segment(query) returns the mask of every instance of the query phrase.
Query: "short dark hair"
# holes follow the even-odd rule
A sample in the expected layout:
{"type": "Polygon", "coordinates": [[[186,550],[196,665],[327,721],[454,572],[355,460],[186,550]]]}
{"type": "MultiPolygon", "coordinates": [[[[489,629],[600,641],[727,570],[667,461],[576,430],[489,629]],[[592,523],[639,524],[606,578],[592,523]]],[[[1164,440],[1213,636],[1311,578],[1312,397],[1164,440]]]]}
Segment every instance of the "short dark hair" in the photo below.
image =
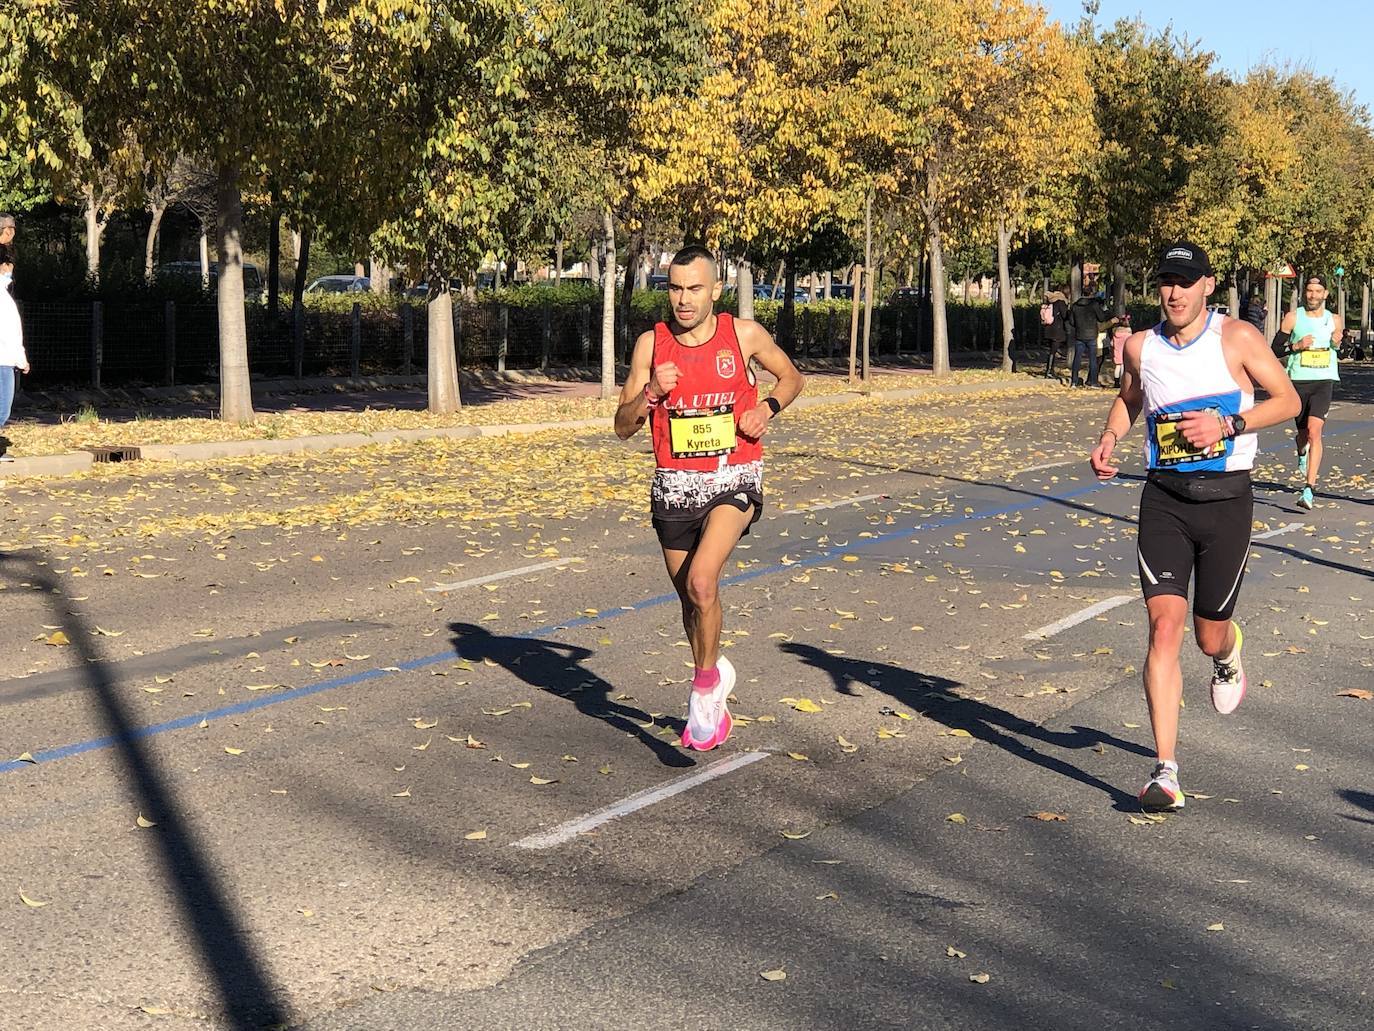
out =
{"type": "Polygon", "coordinates": [[[11,244],[0,243],[0,266],[14,264],[15,250],[11,244]]]}
{"type": "Polygon", "coordinates": [[[691,244],[680,249],[673,257],[671,261],[671,266],[686,267],[698,260],[705,260],[709,262],[712,268],[714,276],[718,277],[719,271],[717,267],[715,255],[706,247],[696,244],[691,244]]]}

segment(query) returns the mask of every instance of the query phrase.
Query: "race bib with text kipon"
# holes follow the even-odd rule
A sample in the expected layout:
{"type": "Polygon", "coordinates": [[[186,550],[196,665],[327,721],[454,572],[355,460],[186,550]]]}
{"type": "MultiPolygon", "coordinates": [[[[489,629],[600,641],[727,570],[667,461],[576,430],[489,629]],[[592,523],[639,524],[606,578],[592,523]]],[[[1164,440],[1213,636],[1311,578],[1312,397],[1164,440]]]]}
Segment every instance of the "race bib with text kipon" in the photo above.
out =
{"type": "MultiPolygon", "coordinates": [[[[1154,417],[1154,431],[1157,448],[1156,465],[1161,467],[1178,465],[1186,462],[1204,460],[1222,456],[1226,453],[1225,441],[1220,441],[1205,449],[1194,446],[1181,433],[1178,424],[1188,412],[1160,413],[1154,417]]],[[[1214,414],[1216,409],[1210,409],[1214,414]]]]}
{"type": "Polygon", "coordinates": [[[717,456],[731,452],[736,447],[736,425],[733,413],[733,405],[723,405],[718,407],[670,414],[669,420],[670,442],[671,455],[675,458],[692,458],[717,456]]]}

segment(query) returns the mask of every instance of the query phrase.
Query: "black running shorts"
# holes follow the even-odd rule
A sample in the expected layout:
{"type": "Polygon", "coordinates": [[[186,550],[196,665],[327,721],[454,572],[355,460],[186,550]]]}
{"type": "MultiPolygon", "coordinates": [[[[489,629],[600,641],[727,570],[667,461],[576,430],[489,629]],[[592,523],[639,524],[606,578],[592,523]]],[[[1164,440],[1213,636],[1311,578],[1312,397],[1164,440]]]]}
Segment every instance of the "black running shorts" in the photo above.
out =
{"type": "Polygon", "coordinates": [[[1201,618],[1219,621],[1230,620],[1240,589],[1249,550],[1253,504],[1249,472],[1216,473],[1190,484],[1166,474],[1151,472],[1142,494],[1139,509],[1138,566],[1145,599],[1161,595],[1188,596],[1190,579],[1195,575],[1193,613],[1201,618]]]}
{"type": "Polygon", "coordinates": [[[687,517],[668,519],[655,516],[651,522],[657,534],[662,548],[666,550],[691,551],[697,545],[709,514],[719,505],[726,504],[746,513],[753,505],[753,515],[741,534],[741,538],[748,535],[752,526],[761,516],[763,501],[761,493],[751,489],[721,494],[687,517]]]}
{"type": "Polygon", "coordinates": [[[1301,401],[1301,408],[1295,420],[1296,426],[1300,429],[1305,428],[1309,418],[1326,419],[1333,397],[1334,381],[1328,380],[1295,382],[1294,386],[1301,401]]]}

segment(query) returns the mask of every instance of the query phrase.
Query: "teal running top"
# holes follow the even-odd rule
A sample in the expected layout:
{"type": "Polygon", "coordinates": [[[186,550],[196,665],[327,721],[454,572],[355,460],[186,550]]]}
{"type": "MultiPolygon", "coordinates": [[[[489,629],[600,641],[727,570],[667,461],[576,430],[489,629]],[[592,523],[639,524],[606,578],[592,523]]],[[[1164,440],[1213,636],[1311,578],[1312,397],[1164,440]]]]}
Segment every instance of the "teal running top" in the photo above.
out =
{"type": "Polygon", "coordinates": [[[1299,341],[1309,334],[1314,338],[1310,348],[1290,353],[1287,360],[1287,371],[1290,379],[1296,382],[1339,380],[1338,357],[1333,339],[1334,331],[1334,317],[1330,311],[1323,309],[1319,316],[1313,317],[1304,309],[1298,309],[1290,338],[1290,345],[1299,341]]]}

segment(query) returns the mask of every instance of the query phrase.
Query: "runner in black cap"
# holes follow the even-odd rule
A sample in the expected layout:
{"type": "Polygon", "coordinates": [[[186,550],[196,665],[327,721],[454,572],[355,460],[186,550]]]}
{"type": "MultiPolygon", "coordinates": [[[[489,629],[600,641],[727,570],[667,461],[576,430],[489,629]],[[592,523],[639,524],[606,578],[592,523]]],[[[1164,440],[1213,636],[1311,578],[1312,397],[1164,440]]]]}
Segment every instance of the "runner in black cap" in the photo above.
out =
{"type": "Polygon", "coordinates": [[[1286,313],[1281,324],[1281,332],[1288,334],[1287,372],[1297,391],[1302,405],[1296,419],[1299,475],[1306,481],[1297,502],[1300,507],[1310,510],[1314,507],[1314,492],[1323,455],[1322,433],[1333,395],[1334,383],[1339,380],[1338,349],[1343,333],[1343,319],[1325,308],[1328,291],[1325,277],[1312,273],[1304,279],[1304,308],[1286,313]]]}
{"type": "Polygon", "coordinates": [[[1149,618],[1149,648],[1143,676],[1158,758],[1139,796],[1143,808],[1177,810],[1185,806],[1175,754],[1182,689],[1180,658],[1192,579],[1195,641],[1214,663],[1210,697],[1218,713],[1232,713],[1245,695],[1247,681],[1240,659],[1242,633],[1232,619],[1249,549],[1252,512],[1251,470],[1257,448],[1254,431],[1292,417],[1298,411],[1298,397],[1260,332],[1251,324],[1207,311],[1205,302],[1216,286],[1210,263],[1203,249],[1182,240],[1164,249],[1158,268],[1159,293],[1165,321],[1127,339],[1121,387],[1090,460],[1096,476],[1105,480],[1117,475],[1112,452],[1143,410],[1146,415],[1147,480],[1139,505],[1138,566],[1149,618]],[[1256,404],[1256,384],[1270,395],[1256,404]]]}

